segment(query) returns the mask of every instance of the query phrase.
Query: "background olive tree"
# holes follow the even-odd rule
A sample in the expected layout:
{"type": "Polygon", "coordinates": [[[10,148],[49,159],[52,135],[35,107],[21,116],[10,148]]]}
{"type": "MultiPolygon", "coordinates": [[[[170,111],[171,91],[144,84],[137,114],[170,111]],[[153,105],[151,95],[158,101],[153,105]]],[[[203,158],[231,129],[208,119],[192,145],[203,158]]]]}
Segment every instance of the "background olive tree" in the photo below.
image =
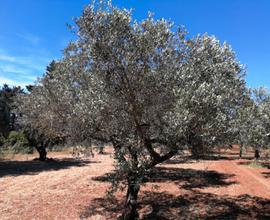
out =
{"type": "Polygon", "coordinates": [[[13,112],[13,111],[16,107],[16,102],[14,101],[15,97],[19,95],[24,93],[23,89],[19,86],[11,87],[6,84],[4,84],[0,89],[0,134],[4,136],[7,136],[10,131],[15,129],[16,125],[15,124],[15,116],[13,112]]]}
{"type": "Polygon", "coordinates": [[[155,166],[171,158],[185,149],[190,149],[195,156],[205,152],[205,147],[210,148],[224,145],[232,142],[235,129],[232,125],[243,102],[247,93],[243,76],[243,68],[236,59],[233,50],[226,44],[220,44],[216,38],[206,34],[195,38],[187,39],[185,30],[178,28],[176,32],[172,23],[163,19],[155,20],[151,14],[144,20],[140,22],[132,20],[131,11],[116,8],[109,3],[100,2],[91,4],[85,8],[82,15],[75,20],[74,30],[77,34],[77,40],[71,43],[65,50],[64,57],[57,62],[51,76],[46,75],[39,81],[30,95],[24,96],[24,104],[22,109],[24,121],[42,133],[64,137],[74,142],[86,140],[97,140],[112,144],[116,163],[116,179],[112,179],[114,189],[120,186],[128,186],[122,219],[134,219],[138,218],[137,207],[138,193],[146,173],[155,166]]]}
{"type": "Polygon", "coordinates": [[[253,147],[253,148],[255,152],[255,158],[258,159],[260,158],[260,150],[264,148],[269,148],[270,146],[270,95],[266,88],[261,87],[253,90],[253,94],[252,95],[254,102],[255,107],[255,111],[253,115],[254,118],[250,124],[251,128],[250,129],[248,140],[250,141],[249,146],[253,147]]]}
{"type": "Polygon", "coordinates": [[[255,89],[250,89],[247,95],[243,104],[239,109],[237,113],[234,124],[235,131],[235,139],[233,143],[238,144],[240,149],[239,156],[242,157],[243,151],[250,148],[254,149],[254,158],[259,159],[261,149],[270,148],[270,97],[269,93],[266,88],[261,88],[255,89]]]}
{"type": "Polygon", "coordinates": [[[44,162],[47,158],[47,153],[46,149],[51,145],[58,144],[62,144],[65,140],[63,132],[61,132],[64,125],[60,120],[64,120],[61,116],[61,110],[58,106],[57,100],[61,94],[56,90],[57,86],[54,82],[55,81],[54,74],[55,69],[56,71],[57,61],[52,61],[48,66],[46,71],[44,75],[35,85],[31,85],[27,86],[28,92],[20,95],[16,100],[18,105],[15,111],[18,118],[17,119],[18,123],[21,127],[21,132],[24,133],[28,140],[28,145],[35,148],[39,154],[39,159],[44,162]]]}
{"type": "Polygon", "coordinates": [[[17,107],[16,98],[20,95],[26,93],[21,87],[17,86],[12,87],[5,84],[0,88],[0,151],[5,151],[17,153],[20,152],[31,152],[31,150],[28,146],[28,142],[26,137],[21,131],[16,119],[16,115],[14,111],[17,107]]]}

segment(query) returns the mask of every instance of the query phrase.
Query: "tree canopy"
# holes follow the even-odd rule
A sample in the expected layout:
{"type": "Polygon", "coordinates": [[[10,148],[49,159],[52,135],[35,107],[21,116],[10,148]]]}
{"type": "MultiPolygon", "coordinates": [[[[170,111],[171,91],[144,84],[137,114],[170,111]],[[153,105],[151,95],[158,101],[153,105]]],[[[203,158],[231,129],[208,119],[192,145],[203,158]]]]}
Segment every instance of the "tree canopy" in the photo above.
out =
{"type": "Polygon", "coordinates": [[[23,89],[20,87],[10,87],[6,84],[4,84],[0,89],[0,133],[6,135],[10,130],[14,129],[15,123],[14,119],[15,119],[12,111],[15,107],[16,109],[16,102],[14,102],[15,97],[18,95],[23,93],[23,89]]]}

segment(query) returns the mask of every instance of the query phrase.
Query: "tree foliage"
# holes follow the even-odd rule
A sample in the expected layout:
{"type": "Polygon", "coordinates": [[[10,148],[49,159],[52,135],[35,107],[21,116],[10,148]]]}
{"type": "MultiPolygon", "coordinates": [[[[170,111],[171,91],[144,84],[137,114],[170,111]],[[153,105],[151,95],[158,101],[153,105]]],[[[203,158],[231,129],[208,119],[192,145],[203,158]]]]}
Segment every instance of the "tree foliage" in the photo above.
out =
{"type": "Polygon", "coordinates": [[[11,131],[5,141],[6,147],[7,145],[8,150],[14,153],[32,153],[33,151],[33,147],[31,146],[27,137],[22,131],[11,131]]]}
{"type": "Polygon", "coordinates": [[[46,160],[46,154],[47,156],[46,148],[50,145],[57,143],[63,142],[64,138],[61,131],[61,126],[64,126],[57,117],[61,116],[54,98],[54,96],[57,96],[57,90],[51,90],[49,86],[47,86],[48,80],[53,81],[54,77],[53,75],[57,65],[57,61],[52,61],[47,68],[43,78],[35,85],[31,85],[27,86],[28,93],[21,94],[17,100],[18,106],[16,110],[17,114],[21,116],[18,119],[19,123],[22,127],[22,131],[27,137],[30,145],[36,148],[40,155],[40,160],[46,160]],[[47,100],[46,96],[51,97],[47,100]]]}
{"type": "Polygon", "coordinates": [[[14,108],[16,107],[16,103],[14,101],[15,97],[18,95],[23,93],[23,89],[20,88],[22,87],[10,87],[6,84],[5,84],[1,87],[0,92],[0,133],[5,136],[12,130],[15,128],[15,116],[13,113],[14,108]]]}
{"type": "MultiPolygon", "coordinates": [[[[263,87],[256,89],[250,89],[247,96],[246,96],[242,106],[238,109],[237,116],[234,123],[234,127],[236,132],[234,143],[239,144],[240,148],[240,157],[241,155],[241,151],[245,148],[252,147],[255,151],[255,156],[259,153],[260,149],[269,147],[270,142],[270,125],[269,127],[270,119],[270,96],[267,90],[263,87]]],[[[259,155],[256,156],[259,157],[259,155]]]]}

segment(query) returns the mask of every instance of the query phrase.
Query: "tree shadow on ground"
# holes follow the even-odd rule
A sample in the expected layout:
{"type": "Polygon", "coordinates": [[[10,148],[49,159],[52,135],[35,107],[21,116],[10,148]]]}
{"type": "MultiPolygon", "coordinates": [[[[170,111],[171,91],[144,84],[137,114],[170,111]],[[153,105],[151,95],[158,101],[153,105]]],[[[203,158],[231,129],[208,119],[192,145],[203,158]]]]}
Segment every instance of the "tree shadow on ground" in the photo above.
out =
{"type": "Polygon", "coordinates": [[[270,215],[270,200],[257,197],[253,197],[248,195],[243,195],[235,197],[221,196],[208,193],[204,193],[197,191],[193,191],[192,194],[188,194],[179,196],[175,196],[167,193],[147,192],[142,198],[141,207],[151,206],[150,213],[145,215],[142,219],[149,220],[153,219],[158,220],[181,219],[208,219],[206,220],[223,219],[269,219],[270,215]]]}
{"type": "Polygon", "coordinates": [[[203,161],[211,161],[228,160],[247,160],[251,160],[255,158],[251,156],[244,156],[241,158],[239,158],[239,155],[235,153],[229,153],[231,152],[221,154],[213,152],[206,155],[203,155],[197,158],[189,155],[190,156],[185,156],[174,158],[163,163],[164,164],[178,164],[189,163],[193,163],[203,161]]]}
{"type": "MultiPolygon", "coordinates": [[[[138,208],[141,218],[139,219],[148,220],[186,220],[197,219],[214,220],[218,219],[223,220],[252,219],[258,219],[262,220],[270,219],[270,200],[258,197],[253,197],[249,195],[243,195],[234,197],[224,196],[209,193],[205,193],[194,190],[187,194],[177,196],[163,192],[155,192],[149,191],[142,193],[139,199],[138,208]]],[[[91,217],[96,217],[100,216],[112,219],[116,219],[121,213],[123,209],[123,203],[114,198],[99,198],[91,201],[90,206],[81,214],[80,218],[83,219],[91,217]]]]}
{"type": "Polygon", "coordinates": [[[216,160],[214,161],[221,160],[231,160],[229,161],[236,160],[251,160],[255,158],[252,156],[247,156],[249,155],[245,156],[245,155],[240,158],[238,153],[228,152],[224,153],[220,153],[222,154],[217,153],[213,153],[208,155],[203,156],[203,157],[199,159],[202,160],[216,160]]]}
{"type": "MultiPolygon", "coordinates": [[[[235,184],[237,182],[230,181],[227,179],[235,175],[231,175],[220,173],[215,171],[177,168],[161,167],[156,167],[147,174],[145,178],[145,182],[152,183],[157,183],[172,182],[178,186],[183,189],[189,190],[192,194],[198,189],[209,187],[218,187],[227,186],[231,184],[235,184]]],[[[164,193],[155,193],[149,192],[147,193],[143,193],[143,197],[140,196],[139,203],[140,201],[140,208],[142,209],[146,206],[151,206],[153,210],[151,215],[147,215],[145,219],[182,219],[178,217],[176,218],[166,218],[159,215],[159,209],[162,209],[164,213],[170,212],[173,207],[179,205],[179,209],[185,210],[186,206],[191,204],[182,198],[175,197],[172,195],[164,193]],[[166,205],[167,202],[169,206],[166,205]],[[160,196],[160,198],[156,197],[160,196]],[[172,204],[172,200],[174,201],[172,204]]],[[[123,209],[124,205],[124,199],[120,201],[113,197],[111,198],[105,197],[103,198],[98,198],[91,201],[91,203],[80,216],[82,219],[92,217],[96,217],[96,219],[98,215],[104,216],[108,218],[116,219],[120,214],[123,209]]],[[[93,180],[97,181],[108,182],[112,178],[114,178],[115,173],[108,173],[102,176],[93,178],[93,180]]],[[[205,196],[204,204],[207,204],[207,196],[205,196]]],[[[175,216],[172,212],[170,216],[175,216]]],[[[209,194],[213,196],[215,195],[209,194]]]]}
{"type": "Polygon", "coordinates": [[[103,198],[99,198],[93,199],[90,203],[90,204],[80,215],[80,219],[89,219],[87,218],[94,219],[102,219],[104,218],[100,218],[100,216],[105,217],[107,218],[105,219],[117,219],[120,215],[124,207],[124,199],[120,201],[115,198],[116,197],[107,197],[107,196],[103,198]]]}
{"type": "Polygon", "coordinates": [[[261,165],[267,168],[270,169],[270,161],[268,160],[266,161],[262,161],[261,163],[263,164],[261,165]]]}
{"type": "Polygon", "coordinates": [[[265,178],[270,178],[270,172],[262,172],[262,174],[263,174],[265,178]]]}
{"type": "MultiPolygon", "coordinates": [[[[227,180],[235,175],[231,174],[226,174],[218,172],[211,170],[199,170],[187,168],[186,169],[182,168],[157,167],[156,167],[148,172],[145,177],[144,182],[152,183],[173,182],[179,185],[180,188],[189,189],[201,188],[214,187],[220,187],[227,186],[232,184],[236,184],[238,182],[232,181],[227,180]]],[[[105,182],[109,182],[110,180],[115,178],[115,173],[111,172],[113,173],[108,173],[102,176],[97,177],[93,178],[93,180],[105,182]]]]}
{"type": "Polygon", "coordinates": [[[211,170],[199,170],[187,168],[179,168],[159,167],[155,167],[146,177],[146,182],[155,183],[161,182],[165,182],[169,181],[178,184],[180,188],[189,189],[201,188],[214,187],[222,187],[226,186],[237,183],[234,181],[229,181],[228,179],[236,175],[233,174],[226,174],[211,170]]]}
{"type": "Polygon", "coordinates": [[[0,178],[5,176],[9,176],[30,175],[34,175],[40,173],[38,172],[47,171],[53,171],[62,169],[66,169],[72,167],[77,167],[84,166],[90,163],[96,163],[95,161],[83,160],[76,160],[72,158],[65,158],[63,159],[56,159],[44,161],[45,162],[35,160],[27,161],[18,161],[10,160],[0,161],[0,178]]]}

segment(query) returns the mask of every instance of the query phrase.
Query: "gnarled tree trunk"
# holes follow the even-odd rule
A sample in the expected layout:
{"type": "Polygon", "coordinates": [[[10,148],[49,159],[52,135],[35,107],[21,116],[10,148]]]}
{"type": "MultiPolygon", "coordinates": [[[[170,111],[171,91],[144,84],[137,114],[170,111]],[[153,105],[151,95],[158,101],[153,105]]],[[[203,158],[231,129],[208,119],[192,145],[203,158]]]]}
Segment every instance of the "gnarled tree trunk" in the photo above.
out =
{"type": "Polygon", "coordinates": [[[140,187],[138,184],[135,184],[131,182],[128,185],[124,210],[121,219],[124,220],[137,220],[139,217],[139,215],[137,211],[137,202],[138,194],[140,187]]]}
{"type": "Polygon", "coordinates": [[[238,147],[240,148],[239,151],[239,158],[242,158],[243,150],[243,145],[242,144],[238,147]]]}
{"type": "Polygon", "coordinates": [[[39,156],[39,160],[41,161],[45,161],[47,159],[46,155],[47,157],[47,153],[45,145],[43,143],[38,147],[36,147],[37,152],[38,150],[39,156]]]}
{"type": "Polygon", "coordinates": [[[190,136],[191,151],[192,157],[197,158],[195,159],[203,158],[201,157],[205,156],[207,150],[203,144],[202,139],[201,141],[200,137],[196,137],[195,135],[191,137],[190,136]]]}
{"type": "Polygon", "coordinates": [[[260,151],[257,149],[255,149],[255,153],[254,156],[257,161],[260,157],[260,151]]]}
{"type": "Polygon", "coordinates": [[[100,146],[102,145],[99,146],[99,150],[98,154],[104,154],[104,145],[100,146]]]}

